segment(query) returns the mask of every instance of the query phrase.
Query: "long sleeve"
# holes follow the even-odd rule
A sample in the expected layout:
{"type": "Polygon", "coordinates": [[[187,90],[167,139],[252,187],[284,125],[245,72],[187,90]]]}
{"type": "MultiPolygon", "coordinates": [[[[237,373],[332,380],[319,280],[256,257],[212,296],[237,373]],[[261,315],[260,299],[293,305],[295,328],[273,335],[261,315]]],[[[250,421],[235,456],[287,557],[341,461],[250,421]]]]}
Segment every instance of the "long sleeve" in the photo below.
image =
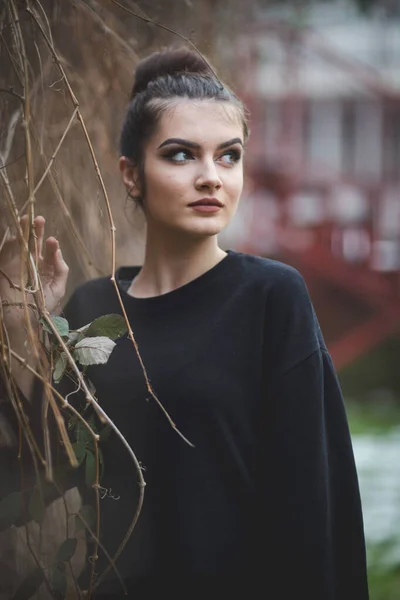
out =
{"type": "Polygon", "coordinates": [[[269,589],[274,589],[279,600],[302,598],[309,600],[367,600],[368,593],[364,534],[360,495],[350,435],[340,386],[330,357],[327,351],[304,280],[297,271],[287,267],[277,284],[268,296],[265,321],[262,408],[260,423],[260,448],[259,479],[262,521],[260,529],[263,547],[270,549],[269,559],[263,554],[260,561],[269,561],[264,567],[272,577],[267,583],[269,589]]]}
{"type": "Polygon", "coordinates": [[[350,437],[340,389],[329,355],[324,350],[316,351],[269,386],[265,418],[266,428],[264,437],[263,460],[262,498],[264,547],[271,548],[270,570],[274,580],[272,588],[277,590],[276,598],[283,600],[303,597],[309,600],[366,600],[368,596],[364,539],[360,497],[350,437]]]}

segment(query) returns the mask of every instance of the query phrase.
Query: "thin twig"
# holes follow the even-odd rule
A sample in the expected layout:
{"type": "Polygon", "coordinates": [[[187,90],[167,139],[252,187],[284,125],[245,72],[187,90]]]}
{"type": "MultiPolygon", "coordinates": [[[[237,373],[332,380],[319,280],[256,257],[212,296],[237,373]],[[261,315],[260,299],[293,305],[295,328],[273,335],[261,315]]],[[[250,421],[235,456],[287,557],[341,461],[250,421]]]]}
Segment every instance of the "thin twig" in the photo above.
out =
{"type": "Polygon", "coordinates": [[[94,549],[92,553],[91,571],[89,581],[89,586],[88,597],[91,599],[93,588],[95,569],[98,559],[98,550],[99,546],[98,542],[100,534],[100,507],[99,484],[99,461],[98,444],[95,444],[94,448],[95,450],[95,484],[93,487],[95,495],[96,501],[96,528],[94,542],[94,549]]]}
{"type": "Polygon", "coordinates": [[[98,11],[98,3],[94,0],[80,0],[81,5],[87,10],[89,10],[91,14],[95,18],[105,34],[109,35],[111,37],[120,45],[124,48],[134,61],[139,62],[139,57],[133,49],[121,36],[108,26],[100,15],[98,11]],[[94,4],[96,7],[95,9],[94,4]]]}
{"type": "MultiPolygon", "coordinates": [[[[67,221],[67,232],[70,237],[73,236],[78,243],[83,253],[78,253],[78,259],[82,267],[84,272],[87,276],[91,274],[87,272],[86,265],[82,259],[85,257],[89,265],[94,267],[99,274],[103,274],[101,269],[94,262],[84,242],[75,225],[70,212],[65,203],[58,185],[51,171],[50,170],[48,177],[57,201],[67,221]]],[[[31,126],[33,138],[39,150],[40,156],[44,164],[47,165],[48,159],[40,147],[39,137],[36,126],[31,121],[31,126]]],[[[26,202],[21,209],[21,214],[23,213],[27,204],[26,202]]]]}
{"type": "Polygon", "coordinates": [[[26,359],[22,357],[10,347],[4,344],[4,348],[9,351],[13,358],[15,358],[21,365],[29,370],[34,376],[40,380],[45,387],[46,387],[57,397],[61,404],[62,408],[69,409],[88,431],[95,443],[99,441],[99,435],[95,433],[88,423],[74,406],[69,403],[47,379],[41,374],[27,363],[26,359]]]}
{"type": "Polygon", "coordinates": [[[9,0],[11,9],[14,19],[14,23],[18,37],[19,45],[23,68],[24,84],[24,126],[26,151],[26,157],[28,184],[28,189],[30,201],[30,214],[31,226],[32,228],[34,216],[33,209],[34,196],[33,198],[34,183],[33,166],[30,135],[30,105],[29,88],[28,63],[24,40],[20,25],[18,12],[14,0],[9,0]]]}
{"type": "MultiPolygon", "coordinates": [[[[109,562],[110,568],[113,568],[120,582],[125,594],[127,594],[127,590],[125,585],[116,567],[115,563],[115,559],[112,558],[104,546],[102,545],[100,540],[98,540],[99,546],[103,552],[105,556],[109,562]]],[[[96,539],[95,533],[92,530],[87,522],[79,512],[75,516],[79,518],[93,539],[96,539]]],[[[105,572],[104,572],[96,583],[94,587],[95,588],[97,587],[105,572]]]]}
{"type": "Polygon", "coordinates": [[[109,0],[114,4],[121,8],[133,16],[149,24],[153,25],[166,31],[178,37],[190,45],[193,49],[201,58],[205,62],[217,81],[220,83],[221,87],[223,87],[223,85],[216,73],[208,61],[192,41],[188,38],[182,34],[162,24],[155,21],[150,18],[142,16],[121,4],[116,0],[109,0]]]}
{"type": "MultiPolygon", "coordinates": [[[[21,291],[22,287],[14,283],[5,271],[1,268],[0,269],[0,275],[2,276],[8,281],[10,288],[15,289],[19,291],[21,291]]],[[[11,304],[8,301],[5,301],[6,305],[11,304]]]]}
{"type": "Polygon", "coordinates": [[[13,88],[11,86],[8,88],[0,88],[0,93],[7,93],[20,100],[22,104],[25,100],[24,96],[19,94],[15,92],[13,88]]]}
{"type": "MultiPolygon", "coordinates": [[[[37,264],[39,257],[34,230],[34,204],[35,200],[34,193],[34,174],[30,132],[30,89],[28,69],[28,61],[26,52],[24,39],[20,24],[18,11],[14,0],[10,0],[10,9],[14,19],[13,30],[15,29],[16,36],[18,43],[20,59],[22,65],[23,75],[24,99],[24,118],[23,122],[24,130],[27,173],[28,194],[29,202],[28,210],[29,216],[29,225],[28,242],[23,245],[21,249],[25,250],[25,256],[27,267],[28,279],[35,304],[36,302],[39,309],[45,306],[45,300],[39,276],[37,270],[37,264]],[[35,261],[32,260],[32,256],[30,250],[32,239],[35,240],[35,261]]],[[[24,287],[22,291],[24,302],[25,321],[28,335],[28,341],[32,348],[34,358],[40,369],[44,369],[37,350],[35,336],[28,311],[27,302],[27,292],[24,287]]],[[[47,474],[51,477],[52,471],[51,449],[49,444],[45,444],[45,466],[47,474]]],[[[63,439],[68,437],[62,427],[62,423],[58,423],[60,428],[60,434],[63,439]]],[[[24,261],[21,261],[21,282],[23,278],[24,261]]],[[[71,446],[67,444],[67,454],[72,452],[71,446]]],[[[57,415],[55,410],[55,415],[57,420],[57,415]]]]}
{"type": "Polygon", "coordinates": [[[0,167],[0,171],[1,169],[5,169],[7,168],[22,158],[25,157],[25,153],[22,154],[16,158],[8,162],[8,163],[1,166],[0,167]]]}
{"type": "Polygon", "coordinates": [[[3,184],[5,192],[6,202],[8,204],[8,208],[11,214],[16,217],[13,221],[18,224],[18,216],[19,212],[16,204],[8,178],[7,170],[8,169],[4,168],[0,170],[0,182],[3,184]]]}
{"type": "Polygon", "coordinates": [[[14,69],[14,71],[21,86],[22,88],[23,86],[23,80],[20,73],[17,69],[21,66],[16,64],[15,56],[13,54],[10,50],[7,43],[2,34],[0,34],[1,39],[4,46],[10,59],[10,61],[14,69]]]}
{"type": "Polygon", "coordinates": [[[77,113],[77,107],[73,112],[69,122],[66,128],[63,133],[59,142],[49,161],[47,166],[39,181],[36,185],[33,191],[33,195],[35,196],[46,177],[51,168],[54,161],[57,155],[68,132],[72,126],[77,113]]]}
{"type": "Polygon", "coordinates": [[[42,5],[40,1],[41,0],[35,0],[36,2],[39,6],[42,12],[42,13],[47,25],[49,38],[52,44],[53,44],[53,41],[51,28],[49,20],[47,16],[47,14],[42,5]]]}
{"type": "Polygon", "coordinates": [[[34,35],[33,43],[37,53],[40,72],[40,78],[39,78],[41,90],[41,102],[40,102],[42,117],[41,121],[42,123],[40,139],[41,145],[41,150],[43,147],[43,139],[45,128],[45,118],[44,118],[46,107],[45,103],[44,84],[43,85],[44,80],[44,76],[42,60],[41,54],[34,35]]]}

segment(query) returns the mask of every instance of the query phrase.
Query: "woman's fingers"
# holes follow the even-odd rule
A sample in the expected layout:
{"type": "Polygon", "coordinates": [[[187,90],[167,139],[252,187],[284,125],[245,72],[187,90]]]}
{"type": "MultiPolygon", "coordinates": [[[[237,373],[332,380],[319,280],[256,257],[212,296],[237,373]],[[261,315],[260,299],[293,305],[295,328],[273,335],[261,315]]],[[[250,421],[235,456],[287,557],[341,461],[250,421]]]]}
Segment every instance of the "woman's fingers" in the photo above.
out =
{"type": "MultiPolygon", "coordinates": [[[[38,215],[40,216],[35,217],[33,223],[33,234],[31,238],[30,251],[33,255],[37,259],[42,256],[42,251],[44,235],[45,221],[44,216],[38,215]]],[[[29,225],[29,216],[26,214],[20,218],[20,225],[24,234],[25,239],[28,239],[29,225]]]]}
{"type": "Polygon", "coordinates": [[[34,230],[34,234],[36,238],[36,250],[38,258],[42,257],[44,236],[45,220],[43,216],[36,216],[33,223],[34,230]]]}
{"type": "Polygon", "coordinates": [[[40,271],[47,308],[51,312],[57,310],[65,293],[69,269],[68,266],[63,259],[57,238],[50,237],[45,241],[44,250],[44,255],[40,267],[40,271]]]}
{"type": "Polygon", "coordinates": [[[44,254],[43,258],[44,268],[48,270],[52,269],[55,277],[59,277],[66,276],[69,270],[68,266],[65,262],[62,255],[58,240],[54,237],[50,237],[46,240],[45,245],[44,254]]]}

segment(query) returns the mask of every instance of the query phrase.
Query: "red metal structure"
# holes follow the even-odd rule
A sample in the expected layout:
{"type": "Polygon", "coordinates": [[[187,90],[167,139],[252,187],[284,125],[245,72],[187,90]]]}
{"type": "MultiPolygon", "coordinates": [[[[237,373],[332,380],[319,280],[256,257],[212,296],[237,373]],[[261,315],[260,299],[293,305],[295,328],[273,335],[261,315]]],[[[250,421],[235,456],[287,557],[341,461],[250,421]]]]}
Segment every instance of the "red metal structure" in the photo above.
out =
{"type": "MultiPolygon", "coordinates": [[[[400,325],[400,91],[384,82],[381,76],[366,65],[345,57],[308,29],[295,29],[279,23],[267,23],[252,28],[243,38],[241,48],[241,69],[245,101],[251,112],[252,133],[247,152],[247,161],[251,176],[247,196],[252,208],[247,213],[241,245],[244,250],[276,257],[297,267],[304,275],[311,292],[336,368],[342,368],[398,330],[400,325]],[[383,167],[375,177],[347,171],[352,158],[334,173],[318,164],[318,156],[311,160],[307,153],[307,120],[313,100],[305,95],[299,82],[302,75],[300,64],[304,45],[327,64],[327,69],[335,69],[364,91],[366,99],[355,105],[351,95],[338,100],[341,117],[346,116],[348,107],[356,111],[356,121],[367,106],[382,115],[379,143],[384,157],[388,155],[387,147],[391,145],[393,157],[388,168],[383,167]],[[272,145],[267,147],[265,143],[269,131],[278,125],[266,110],[267,101],[259,94],[260,58],[255,41],[265,36],[273,37],[278,40],[282,50],[280,71],[284,80],[284,90],[273,102],[274,110],[279,109],[279,126],[272,145]]],[[[373,149],[368,143],[362,148],[363,123],[357,125],[360,134],[355,141],[349,137],[355,121],[344,121],[345,155],[350,144],[358,144],[358,155],[373,149]]],[[[331,101],[330,97],[319,102],[316,108],[323,112],[331,101]]],[[[321,118],[319,128],[334,121],[321,118]]],[[[323,149],[324,139],[317,142],[323,149]]],[[[365,126],[372,127],[367,118],[365,126]]],[[[327,134],[326,144],[332,142],[327,134]]]]}

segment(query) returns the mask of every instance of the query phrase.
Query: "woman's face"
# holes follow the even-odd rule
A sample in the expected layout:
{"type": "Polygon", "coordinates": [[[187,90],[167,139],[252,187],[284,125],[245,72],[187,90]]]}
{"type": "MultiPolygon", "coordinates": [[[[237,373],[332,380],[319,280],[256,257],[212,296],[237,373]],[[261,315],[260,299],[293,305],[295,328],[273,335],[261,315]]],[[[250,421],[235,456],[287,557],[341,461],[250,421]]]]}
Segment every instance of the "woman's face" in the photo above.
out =
{"type": "MultiPolygon", "coordinates": [[[[236,210],[243,185],[243,127],[235,106],[212,100],[179,100],[163,113],[156,131],[145,145],[144,158],[145,197],[143,205],[149,231],[160,233],[168,231],[196,236],[212,236],[219,233],[231,220],[236,210]]],[[[137,179],[135,169],[128,168],[126,159],[122,157],[120,165],[126,186],[131,189],[137,179]]]]}

